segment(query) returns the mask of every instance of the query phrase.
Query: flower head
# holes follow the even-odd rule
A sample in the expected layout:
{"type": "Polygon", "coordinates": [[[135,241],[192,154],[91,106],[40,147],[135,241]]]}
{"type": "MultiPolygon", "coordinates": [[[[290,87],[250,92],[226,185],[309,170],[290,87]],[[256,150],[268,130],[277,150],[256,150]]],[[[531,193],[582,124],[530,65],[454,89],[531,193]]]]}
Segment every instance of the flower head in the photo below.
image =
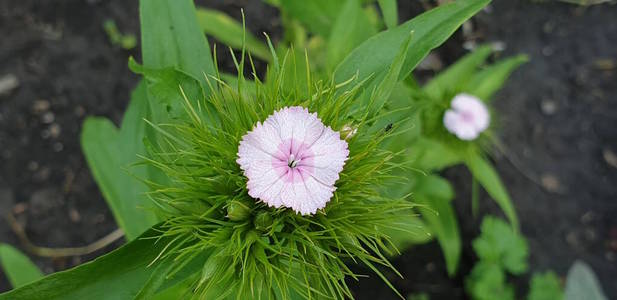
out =
{"type": "Polygon", "coordinates": [[[288,207],[301,214],[313,214],[319,209],[323,208],[333,195],[336,188],[334,184],[338,179],[349,154],[347,143],[341,139],[339,133],[324,125],[315,113],[309,113],[308,109],[297,106],[284,108],[273,113],[262,123],[257,123],[251,131],[244,135],[239,145],[237,162],[240,166],[248,180],[247,186],[249,195],[255,199],[259,199],[273,207],[288,207]]]}
{"type": "Polygon", "coordinates": [[[490,121],[490,115],[484,103],[477,98],[467,94],[457,94],[451,102],[451,108],[446,111],[443,119],[444,125],[449,132],[457,136],[459,139],[468,141],[477,138],[480,133],[487,129],[490,121]]]}

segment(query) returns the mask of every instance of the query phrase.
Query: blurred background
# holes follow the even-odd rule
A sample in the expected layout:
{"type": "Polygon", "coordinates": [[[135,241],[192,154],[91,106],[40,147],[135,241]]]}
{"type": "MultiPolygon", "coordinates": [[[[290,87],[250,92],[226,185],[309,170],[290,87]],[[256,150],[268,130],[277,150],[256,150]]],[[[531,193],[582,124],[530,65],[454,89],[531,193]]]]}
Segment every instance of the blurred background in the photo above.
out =
{"type": "MultiPolygon", "coordinates": [[[[617,5],[608,1],[589,6],[561,1],[495,0],[488,8],[472,19],[447,42],[428,57],[414,73],[421,82],[453,62],[478,43],[489,42],[502,49],[503,55],[528,54],[531,60],[515,72],[495,99],[501,139],[505,151],[496,154],[496,165],[512,197],[530,247],[530,270],[537,271],[554,270],[562,279],[576,258],[585,261],[594,269],[608,297],[617,300],[617,5]]],[[[0,0],[0,212],[12,214],[33,244],[49,247],[74,247],[90,244],[118,228],[87,166],[80,148],[79,136],[83,119],[89,115],[106,116],[118,124],[126,107],[131,90],[139,78],[127,69],[128,56],[139,59],[139,26],[137,1],[71,0],[44,1],[32,0],[0,0]],[[137,45],[113,43],[103,24],[111,19],[123,34],[137,36],[137,45]]],[[[415,247],[393,261],[405,279],[387,274],[403,295],[422,292],[434,299],[464,299],[464,276],[468,274],[475,260],[470,241],[478,235],[480,218],[473,218],[470,209],[470,175],[465,168],[452,168],[444,174],[455,183],[457,194],[455,203],[463,237],[463,255],[458,276],[448,278],[440,249],[436,242],[415,247]]],[[[209,0],[195,3],[223,11],[240,20],[243,7],[248,29],[261,39],[266,31],[275,42],[281,35],[281,20],[277,9],[257,0],[209,0]]],[[[45,273],[60,271],[92,259],[121,245],[121,239],[89,255],[59,258],[31,257],[45,273]]],[[[358,283],[350,282],[357,299],[397,299],[379,278],[370,277],[358,283]]],[[[437,3],[433,1],[399,0],[400,21],[407,20],[437,3]]],[[[27,253],[8,221],[0,218],[0,242],[16,245],[27,253]]],[[[500,210],[482,194],[480,212],[501,215],[500,210]]],[[[233,70],[229,54],[219,51],[219,61],[223,69],[233,70]]],[[[517,290],[527,290],[528,276],[514,280],[517,290]]],[[[0,272],[0,292],[10,289],[6,276],[0,272]]]]}

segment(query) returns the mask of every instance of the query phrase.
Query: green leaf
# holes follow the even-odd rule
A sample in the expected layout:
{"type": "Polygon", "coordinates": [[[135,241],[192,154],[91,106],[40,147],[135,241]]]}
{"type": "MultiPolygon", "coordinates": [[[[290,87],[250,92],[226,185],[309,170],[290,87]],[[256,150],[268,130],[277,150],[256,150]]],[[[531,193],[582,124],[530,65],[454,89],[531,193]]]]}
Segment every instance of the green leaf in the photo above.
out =
{"type": "Polygon", "coordinates": [[[180,119],[186,117],[186,100],[194,107],[198,107],[198,102],[205,97],[204,92],[197,80],[183,72],[173,68],[154,69],[139,65],[131,57],[129,60],[129,67],[135,73],[143,75],[148,87],[148,98],[151,110],[151,115],[149,121],[158,124],[166,122],[170,119],[180,119]]]}
{"type": "Polygon", "coordinates": [[[534,273],[531,280],[530,285],[530,290],[526,300],[559,300],[563,299],[563,293],[559,278],[557,276],[553,271],[549,271],[544,273],[534,273]]]}
{"type": "Polygon", "coordinates": [[[197,21],[196,10],[192,0],[140,0],[140,13],[143,63],[145,67],[155,69],[174,67],[188,74],[200,82],[204,91],[209,92],[209,87],[206,82],[205,75],[215,75],[215,70],[208,43],[197,21]]]}
{"type": "Polygon", "coordinates": [[[35,264],[25,255],[15,248],[7,244],[0,244],[0,266],[11,284],[14,288],[18,288],[24,285],[37,280],[44,276],[35,264]]]}
{"type": "Polygon", "coordinates": [[[64,300],[103,299],[133,299],[150,278],[157,266],[148,266],[160,253],[167,244],[168,240],[151,238],[159,233],[155,229],[151,229],[133,241],[110,253],[100,257],[91,262],[86,263],[69,270],[55,273],[27,285],[0,295],[0,300],[51,300],[60,299],[64,300]]]}
{"type": "Polygon", "coordinates": [[[490,216],[485,216],[481,226],[481,235],[472,242],[473,247],[480,260],[491,263],[497,264],[511,273],[517,275],[524,273],[527,269],[528,248],[526,240],[516,232],[506,223],[500,219],[490,216]]]}
{"type": "Polygon", "coordinates": [[[467,278],[465,285],[467,292],[471,295],[471,299],[478,300],[492,300],[496,299],[503,300],[515,300],[515,294],[512,286],[506,282],[506,276],[503,270],[497,265],[491,263],[481,262],[476,264],[467,278]]]}
{"type": "Polygon", "coordinates": [[[577,261],[576,260],[568,272],[565,290],[565,300],[576,300],[580,299],[593,300],[605,300],[609,299],[605,295],[596,276],[591,268],[585,263],[581,261],[577,261]]]}
{"type": "Polygon", "coordinates": [[[329,37],[327,49],[327,64],[332,70],[347,54],[357,46],[376,33],[377,31],[370,21],[358,0],[347,0],[341,10],[333,26],[329,37]]]}
{"type": "MultiPolygon", "coordinates": [[[[365,87],[372,91],[372,87],[380,82],[386,74],[386,70],[395,57],[408,34],[413,30],[414,34],[405,60],[398,79],[406,77],[429,52],[440,45],[464,22],[488,4],[491,0],[463,0],[440,6],[396,27],[378,34],[366,41],[351,52],[338,66],[335,71],[335,80],[338,84],[358,75],[357,80],[361,81],[371,76],[375,76],[371,83],[365,87]]],[[[301,2],[313,2],[311,1],[297,1],[301,2]]]]}
{"type": "Polygon", "coordinates": [[[409,48],[410,43],[413,37],[413,32],[410,32],[403,42],[399,49],[399,51],[393,60],[390,65],[385,76],[378,86],[375,92],[375,100],[377,107],[376,106],[378,112],[390,97],[392,93],[398,82],[399,77],[401,70],[403,66],[404,59],[407,55],[409,48]]]}
{"type": "Polygon", "coordinates": [[[145,122],[141,119],[147,116],[147,101],[145,85],[141,82],[133,93],[120,130],[115,127],[110,121],[104,118],[94,117],[87,118],[83,126],[81,136],[81,146],[90,169],[119,226],[123,229],[128,240],[134,239],[158,221],[153,212],[147,209],[150,203],[144,195],[148,188],[134,177],[147,178],[147,170],[143,168],[129,168],[131,164],[138,160],[137,154],[144,154],[145,150],[142,141],[145,136],[145,122]]]}
{"type": "Polygon", "coordinates": [[[281,0],[280,2],[283,12],[300,21],[311,32],[324,37],[328,37],[338,15],[344,4],[344,1],[320,0],[303,1],[293,0],[281,0]]]}
{"type": "Polygon", "coordinates": [[[202,30],[208,35],[210,35],[225,44],[235,49],[242,49],[243,43],[246,48],[246,50],[256,57],[269,62],[272,58],[267,46],[248,31],[245,31],[242,24],[224,13],[216,10],[201,8],[197,8],[197,20],[202,30]]]}
{"type": "Polygon", "coordinates": [[[395,0],[379,0],[378,2],[383,15],[384,21],[388,29],[392,28],[398,25],[398,16],[397,1],[395,0]]]}
{"type": "Polygon", "coordinates": [[[410,148],[411,151],[409,160],[413,162],[414,167],[424,171],[441,170],[447,167],[449,167],[462,162],[463,160],[460,154],[459,154],[440,142],[424,137],[423,137],[416,140],[416,141],[410,148]]]}
{"type": "Polygon", "coordinates": [[[465,91],[482,99],[485,101],[489,101],[494,93],[499,90],[512,72],[522,64],[528,61],[528,57],[525,55],[519,55],[514,57],[506,59],[488,67],[480,72],[474,75],[464,89],[465,91]]]}
{"type": "Polygon", "coordinates": [[[424,92],[433,99],[440,99],[444,97],[444,93],[451,92],[458,92],[463,85],[470,79],[479,66],[483,64],[492,52],[491,46],[486,45],[477,48],[472,52],[466,55],[451,66],[434,77],[423,89],[424,92]]]}
{"type": "Polygon", "coordinates": [[[506,190],[498,174],[489,162],[478,154],[473,153],[466,156],[465,162],[474,177],[483,187],[487,192],[496,202],[501,208],[511,224],[513,228],[518,229],[519,225],[517,215],[509,195],[506,190]]]}
{"type": "Polygon", "coordinates": [[[445,257],[448,274],[452,277],[456,272],[461,254],[462,244],[456,215],[452,206],[451,201],[454,196],[454,192],[452,187],[448,181],[436,175],[430,175],[421,178],[417,184],[417,188],[414,195],[414,200],[419,204],[427,205],[424,207],[420,206],[419,210],[429,229],[436,237],[441,247],[445,257]]]}

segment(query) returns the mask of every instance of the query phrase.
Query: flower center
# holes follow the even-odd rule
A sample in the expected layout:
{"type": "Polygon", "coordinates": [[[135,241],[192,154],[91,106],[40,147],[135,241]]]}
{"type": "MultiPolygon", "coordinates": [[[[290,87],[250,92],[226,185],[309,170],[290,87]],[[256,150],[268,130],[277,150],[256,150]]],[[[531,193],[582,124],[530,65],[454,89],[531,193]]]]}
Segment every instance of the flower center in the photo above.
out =
{"type": "Polygon", "coordinates": [[[293,168],[295,168],[300,161],[300,159],[296,160],[294,154],[290,154],[289,158],[288,159],[288,167],[293,168]]]}

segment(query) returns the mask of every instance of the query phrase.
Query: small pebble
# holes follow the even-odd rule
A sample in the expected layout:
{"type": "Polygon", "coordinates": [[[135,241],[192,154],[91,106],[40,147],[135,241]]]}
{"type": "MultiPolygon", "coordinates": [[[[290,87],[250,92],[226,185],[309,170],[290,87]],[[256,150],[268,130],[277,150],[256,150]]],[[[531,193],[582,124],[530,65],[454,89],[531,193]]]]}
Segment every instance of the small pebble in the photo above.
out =
{"type": "Polygon", "coordinates": [[[37,114],[40,114],[45,112],[49,110],[50,106],[50,102],[46,100],[43,99],[34,101],[32,107],[32,111],[37,114]]]}
{"type": "Polygon", "coordinates": [[[18,215],[24,213],[26,210],[27,212],[28,207],[27,203],[21,202],[15,205],[12,210],[13,212],[13,214],[18,215]]]}
{"type": "Polygon", "coordinates": [[[52,123],[55,119],[55,115],[51,112],[47,112],[42,115],[41,120],[44,124],[48,124],[52,123]]]}
{"type": "Polygon", "coordinates": [[[31,171],[35,171],[37,170],[39,166],[38,162],[34,161],[30,161],[27,165],[28,170],[31,171]]]}
{"type": "Polygon", "coordinates": [[[56,152],[61,152],[63,149],[63,144],[59,142],[55,142],[53,146],[53,150],[56,152]]]}
{"type": "Polygon", "coordinates": [[[74,110],[75,115],[78,117],[83,117],[85,114],[85,108],[82,106],[76,106],[74,110]]]}
{"type": "Polygon", "coordinates": [[[542,112],[546,115],[554,115],[557,109],[557,105],[554,101],[549,99],[544,99],[546,100],[542,100],[541,104],[541,108],[542,112]]]}
{"type": "Polygon", "coordinates": [[[70,208],[69,211],[69,217],[72,222],[77,223],[81,221],[81,216],[77,210],[73,208],[70,208]]]}
{"type": "Polygon", "coordinates": [[[616,260],[616,256],[615,252],[614,252],[609,251],[605,253],[605,257],[607,261],[612,262],[614,262],[616,260]]]}
{"type": "Polygon", "coordinates": [[[48,130],[49,130],[50,137],[55,138],[56,138],[60,135],[61,131],[61,126],[56,123],[52,123],[54,124],[51,124],[48,130]]]}
{"type": "Polygon", "coordinates": [[[541,181],[543,188],[550,192],[557,193],[561,191],[562,189],[561,183],[559,181],[554,175],[550,174],[543,174],[541,177],[541,181]]]}
{"type": "Polygon", "coordinates": [[[0,95],[9,93],[16,88],[19,87],[19,81],[17,77],[13,74],[8,74],[1,77],[0,78],[0,95]]]}
{"type": "Polygon", "coordinates": [[[612,167],[617,168],[617,154],[616,154],[611,150],[607,148],[603,149],[603,157],[607,164],[612,167]]]}

